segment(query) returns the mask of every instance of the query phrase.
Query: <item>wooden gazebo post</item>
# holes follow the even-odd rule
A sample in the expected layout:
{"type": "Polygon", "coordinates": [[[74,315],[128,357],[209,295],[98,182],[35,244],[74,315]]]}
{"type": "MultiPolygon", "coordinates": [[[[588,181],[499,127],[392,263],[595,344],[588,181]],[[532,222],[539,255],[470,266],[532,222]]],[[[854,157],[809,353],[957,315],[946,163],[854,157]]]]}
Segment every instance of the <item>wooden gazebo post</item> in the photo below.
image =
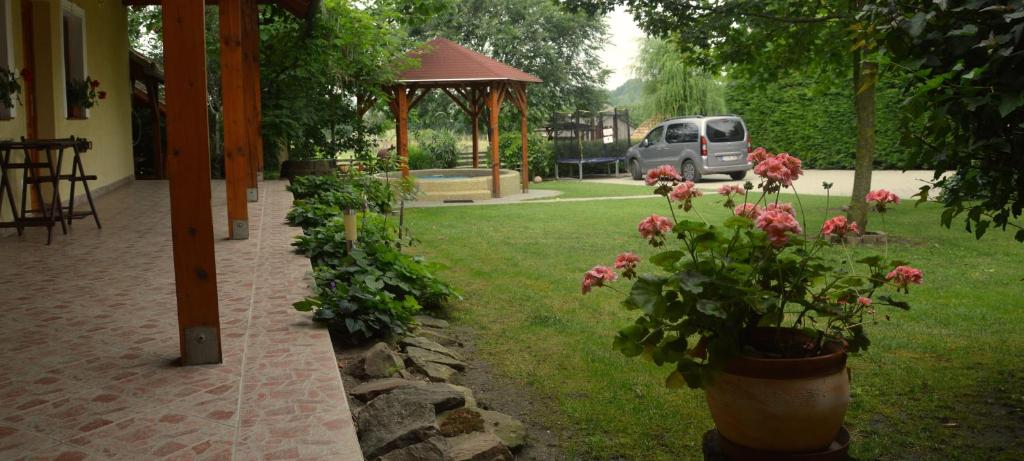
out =
{"type": "Polygon", "coordinates": [[[498,123],[501,103],[504,95],[504,88],[502,84],[498,83],[492,83],[489,88],[487,100],[487,104],[489,120],[489,133],[490,149],[492,181],[492,196],[496,198],[501,198],[500,168],[498,123]]]}
{"type": "Polygon", "coordinates": [[[224,155],[229,234],[230,239],[249,239],[248,201],[256,201],[258,193],[255,187],[255,172],[251,165],[252,155],[251,132],[247,115],[246,94],[243,75],[245,65],[242,44],[242,6],[243,0],[220,0],[219,5],[221,61],[221,87],[223,110],[224,155]]]}

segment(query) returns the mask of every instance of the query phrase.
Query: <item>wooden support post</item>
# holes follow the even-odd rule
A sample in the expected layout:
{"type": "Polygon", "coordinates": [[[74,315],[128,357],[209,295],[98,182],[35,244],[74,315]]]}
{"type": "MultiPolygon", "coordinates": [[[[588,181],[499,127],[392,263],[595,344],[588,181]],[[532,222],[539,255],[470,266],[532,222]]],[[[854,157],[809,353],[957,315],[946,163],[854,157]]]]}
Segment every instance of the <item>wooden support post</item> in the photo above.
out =
{"type": "Polygon", "coordinates": [[[212,211],[209,205],[211,197],[209,137],[206,84],[206,53],[204,33],[204,0],[163,0],[163,27],[168,144],[168,163],[172,240],[181,354],[181,363],[187,366],[222,362],[212,211]]]}
{"type": "Polygon", "coordinates": [[[527,105],[525,95],[525,88],[520,92],[517,91],[517,98],[519,101],[521,117],[521,129],[522,169],[522,191],[525,193],[529,191],[529,186],[530,180],[529,176],[528,153],[528,133],[527,110],[527,105]]]}
{"type": "Polygon", "coordinates": [[[408,120],[409,104],[407,90],[405,85],[395,85],[395,92],[396,137],[396,149],[401,165],[402,178],[406,178],[409,176],[408,157],[408,120]]]}
{"type": "Polygon", "coordinates": [[[475,109],[475,113],[471,114],[472,132],[472,164],[473,168],[479,168],[479,110],[475,109]]]}
{"type": "Polygon", "coordinates": [[[499,94],[499,88],[496,83],[490,87],[487,99],[487,103],[489,119],[489,131],[490,153],[492,176],[492,196],[495,198],[501,198],[500,167],[498,133],[498,118],[500,109],[499,94]]]}
{"type": "Polygon", "coordinates": [[[248,239],[249,228],[247,202],[252,199],[255,192],[253,171],[250,167],[251,154],[246,116],[245,91],[243,80],[244,59],[241,40],[242,20],[242,0],[224,0],[219,2],[221,62],[221,82],[225,173],[229,232],[229,238],[236,240],[248,239]]]}
{"type": "Polygon", "coordinates": [[[259,51],[259,13],[257,0],[242,0],[242,41],[244,65],[243,70],[243,80],[245,95],[246,119],[250,149],[250,188],[257,188],[257,181],[262,180],[264,169],[264,149],[261,128],[262,119],[261,110],[261,93],[259,51]]]}

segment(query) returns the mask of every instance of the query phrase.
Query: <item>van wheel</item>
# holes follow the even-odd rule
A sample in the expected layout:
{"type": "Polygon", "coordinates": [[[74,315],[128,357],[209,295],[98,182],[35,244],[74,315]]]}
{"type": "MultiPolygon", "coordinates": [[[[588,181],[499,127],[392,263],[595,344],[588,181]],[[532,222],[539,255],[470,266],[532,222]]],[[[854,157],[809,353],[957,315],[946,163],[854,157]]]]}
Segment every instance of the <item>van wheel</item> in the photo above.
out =
{"type": "Polygon", "coordinates": [[[745,178],[747,174],[747,171],[743,171],[741,172],[734,172],[729,174],[730,178],[733,180],[741,180],[745,178]]]}
{"type": "Polygon", "coordinates": [[[643,175],[640,165],[637,159],[631,159],[629,165],[629,170],[631,174],[633,180],[638,180],[642,179],[643,175]]]}
{"type": "Polygon", "coordinates": [[[697,182],[701,181],[701,175],[695,164],[690,160],[685,160],[682,165],[681,174],[684,181],[688,181],[697,182]]]}

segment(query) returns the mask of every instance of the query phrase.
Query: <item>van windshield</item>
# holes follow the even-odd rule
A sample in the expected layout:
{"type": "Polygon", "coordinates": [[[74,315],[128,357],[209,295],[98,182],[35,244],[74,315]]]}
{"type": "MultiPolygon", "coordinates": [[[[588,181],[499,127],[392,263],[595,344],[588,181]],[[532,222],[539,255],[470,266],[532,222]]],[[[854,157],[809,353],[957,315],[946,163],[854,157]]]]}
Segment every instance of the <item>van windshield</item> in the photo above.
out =
{"type": "Polygon", "coordinates": [[[739,142],[744,140],[746,135],[744,127],[740,120],[735,118],[721,118],[706,121],[706,134],[709,141],[713,143],[734,142],[739,142]]]}

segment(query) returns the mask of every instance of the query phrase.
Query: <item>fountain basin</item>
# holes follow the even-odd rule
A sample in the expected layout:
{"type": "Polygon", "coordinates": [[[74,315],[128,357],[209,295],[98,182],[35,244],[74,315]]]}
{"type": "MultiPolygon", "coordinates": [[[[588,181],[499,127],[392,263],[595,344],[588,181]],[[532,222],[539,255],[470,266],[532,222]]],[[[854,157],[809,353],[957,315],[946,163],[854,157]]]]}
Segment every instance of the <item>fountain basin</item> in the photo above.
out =
{"type": "MultiPolygon", "coordinates": [[[[418,192],[417,199],[424,201],[467,200],[484,200],[493,198],[491,169],[485,168],[468,168],[466,169],[437,169],[411,170],[410,175],[414,178],[418,192]]],[[[499,171],[500,190],[503,197],[522,193],[521,176],[518,171],[503,169],[499,171]]],[[[391,177],[396,177],[394,172],[391,177]]]]}

